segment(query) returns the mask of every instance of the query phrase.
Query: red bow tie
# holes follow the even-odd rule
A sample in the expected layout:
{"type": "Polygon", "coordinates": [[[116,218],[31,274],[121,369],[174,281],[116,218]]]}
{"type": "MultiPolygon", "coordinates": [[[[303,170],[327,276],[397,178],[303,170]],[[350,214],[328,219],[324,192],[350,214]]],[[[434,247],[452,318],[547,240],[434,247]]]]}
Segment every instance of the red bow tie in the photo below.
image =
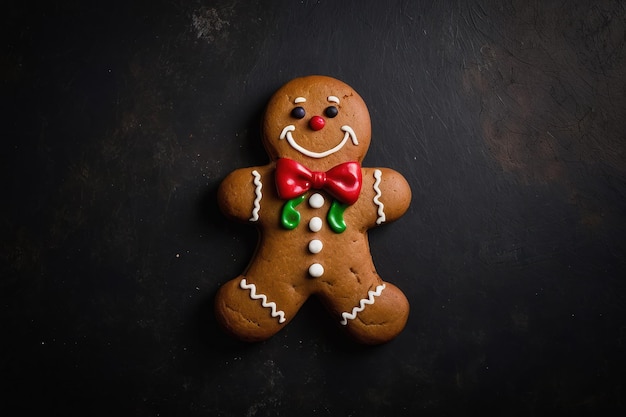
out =
{"type": "Polygon", "coordinates": [[[309,170],[308,168],[291,159],[282,158],[277,160],[275,177],[278,194],[281,199],[291,199],[299,196],[311,189],[323,189],[342,203],[353,204],[357,201],[360,191],[362,183],[362,174],[360,166],[357,162],[348,162],[340,164],[325,172],[317,172],[309,170]]]}

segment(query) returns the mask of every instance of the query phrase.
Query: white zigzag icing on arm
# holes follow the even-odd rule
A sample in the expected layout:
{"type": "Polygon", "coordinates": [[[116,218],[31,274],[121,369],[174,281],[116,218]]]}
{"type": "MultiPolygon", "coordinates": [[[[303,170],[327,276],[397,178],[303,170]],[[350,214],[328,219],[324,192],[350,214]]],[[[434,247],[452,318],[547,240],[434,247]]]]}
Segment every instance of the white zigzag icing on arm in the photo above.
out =
{"type": "Polygon", "coordinates": [[[343,319],[340,323],[343,325],[347,325],[348,320],[352,320],[356,318],[358,312],[362,312],[365,308],[366,305],[372,305],[375,301],[374,296],[380,296],[382,292],[385,288],[385,284],[380,284],[382,285],[377,286],[375,291],[372,290],[368,291],[368,298],[361,299],[359,302],[359,306],[352,309],[352,313],[345,312],[341,314],[343,319]]]}
{"type": "Polygon", "coordinates": [[[266,308],[271,308],[271,317],[279,317],[279,323],[282,323],[286,321],[283,310],[277,311],[277,307],[276,303],[272,302],[268,303],[266,295],[256,293],[256,286],[253,284],[247,284],[246,278],[243,278],[240,283],[240,287],[243,289],[250,289],[250,298],[257,300],[259,299],[262,300],[262,306],[266,308]]]}
{"type": "Polygon", "coordinates": [[[377,168],[374,172],[374,176],[376,180],[373,186],[374,190],[376,191],[376,195],[373,199],[374,203],[378,206],[378,212],[377,210],[378,217],[376,221],[378,225],[386,221],[386,216],[384,212],[384,204],[378,199],[382,196],[382,192],[379,187],[382,177],[382,171],[377,168]]]}
{"type": "Polygon", "coordinates": [[[251,174],[255,177],[253,182],[256,187],[255,190],[255,194],[254,207],[252,212],[252,216],[248,221],[258,221],[259,217],[260,203],[262,196],[261,189],[262,191],[261,175],[254,169],[251,174]]]}

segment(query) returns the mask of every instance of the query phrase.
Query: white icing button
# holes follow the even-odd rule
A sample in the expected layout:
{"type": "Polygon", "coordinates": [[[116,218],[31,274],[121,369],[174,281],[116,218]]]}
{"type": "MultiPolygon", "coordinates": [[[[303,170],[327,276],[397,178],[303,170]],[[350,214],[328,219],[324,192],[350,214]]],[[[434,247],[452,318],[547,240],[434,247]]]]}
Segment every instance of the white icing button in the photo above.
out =
{"type": "Polygon", "coordinates": [[[309,223],[309,229],[313,232],[318,232],[321,230],[322,226],[322,219],[319,217],[312,217],[309,223]]]}
{"type": "Polygon", "coordinates": [[[309,241],[309,243],[308,248],[311,253],[315,254],[319,253],[322,249],[323,248],[323,244],[320,240],[316,239],[309,241]]]}
{"type": "Polygon", "coordinates": [[[323,206],[324,202],[324,198],[321,194],[317,193],[314,193],[309,199],[309,205],[313,208],[320,208],[323,206]]]}
{"type": "Polygon", "coordinates": [[[309,272],[310,276],[315,278],[320,277],[324,274],[324,269],[322,265],[318,263],[313,263],[309,268],[309,272]]]}

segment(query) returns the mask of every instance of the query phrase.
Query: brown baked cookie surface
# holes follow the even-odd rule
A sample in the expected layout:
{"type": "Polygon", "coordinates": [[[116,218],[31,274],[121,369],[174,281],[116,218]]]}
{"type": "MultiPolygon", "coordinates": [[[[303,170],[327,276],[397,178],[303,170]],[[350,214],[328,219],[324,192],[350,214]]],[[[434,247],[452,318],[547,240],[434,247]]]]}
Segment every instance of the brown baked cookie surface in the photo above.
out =
{"type": "Polygon", "coordinates": [[[376,271],[369,250],[367,229],[398,219],[409,207],[411,196],[410,186],[400,174],[388,168],[365,168],[360,165],[370,145],[371,127],[367,107],[357,92],[341,81],[326,76],[309,76],[292,80],[277,91],[270,100],[263,120],[263,144],[272,161],[267,165],[236,170],[223,181],[218,191],[219,207],[228,218],[258,226],[260,237],[256,252],[245,272],[222,286],[216,295],[215,310],[219,324],[231,335],[245,341],[261,341],[271,337],[291,321],[310,295],[318,296],[338,323],[357,341],[367,344],[384,343],[396,337],[404,328],[409,312],[409,304],[404,294],[393,284],[383,281],[376,271]]]}

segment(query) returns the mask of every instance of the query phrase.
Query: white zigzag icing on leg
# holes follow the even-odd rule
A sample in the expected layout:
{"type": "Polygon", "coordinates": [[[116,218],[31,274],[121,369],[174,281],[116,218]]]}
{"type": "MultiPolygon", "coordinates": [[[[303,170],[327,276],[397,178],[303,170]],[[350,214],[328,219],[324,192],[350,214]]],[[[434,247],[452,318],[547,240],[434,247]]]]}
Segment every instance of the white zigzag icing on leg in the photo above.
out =
{"type": "Polygon", "coordinates": [[[375,291],[372,290],[368,291],[368,298],[361,299],[359,302],[359,306],[352,309],[352,313],[346,312],[342,313],[343,320],[341,322],[342,325],[347,325],[348,320],[352,320],[356,318],[358,312],[362,312],[365,308],[366,305],[372,305],[375,301],[374,297],[380,296],[382,292],[385,288],[385,284],[380,284],[382,285],[377,286],[375,291]]]}
{"type": "Polygon", "coordinates": [[[282,323],[286,321],[283,310],[277,311],[277,307],[276,303],[272,302],[268,303],[266,295],[256,293],[256,286],[253,284],[247,284],[246,278],[242,278],[239,286],[243,289],[250,289],[250,298],[255,300],[259,299],[262,300],[262,306],[266,308],[271,308],[271,317],[279,317],[279,323],[282,323]]]}

